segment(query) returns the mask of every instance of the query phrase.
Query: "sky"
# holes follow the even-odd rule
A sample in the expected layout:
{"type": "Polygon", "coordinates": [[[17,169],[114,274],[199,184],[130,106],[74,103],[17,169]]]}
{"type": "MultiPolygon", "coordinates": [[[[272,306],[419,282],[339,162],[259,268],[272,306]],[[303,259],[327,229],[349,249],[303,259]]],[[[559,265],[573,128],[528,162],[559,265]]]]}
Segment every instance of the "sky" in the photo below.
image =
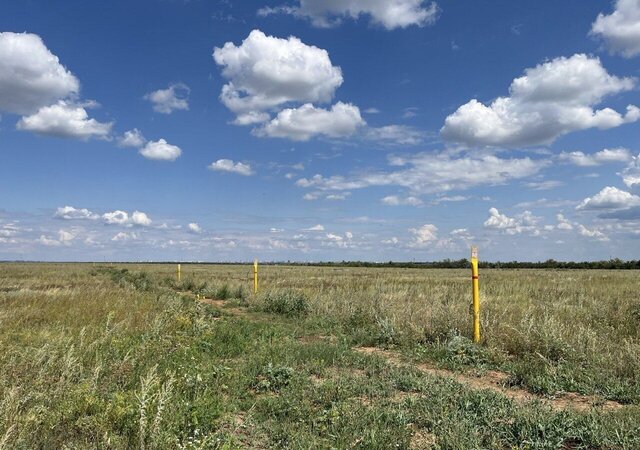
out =
{"type": "Polygon", "coordinates": [[[232,0],[65,0],[28,0],[0,5],[0,260],[103,261],[325,261],[329,260],[418,261],[468,258],[470,245],[478,245],[481,260],[558,260],[637,259],[640,251],[640,0],[540,0],[343,0],[236,1],[232,0]]]}

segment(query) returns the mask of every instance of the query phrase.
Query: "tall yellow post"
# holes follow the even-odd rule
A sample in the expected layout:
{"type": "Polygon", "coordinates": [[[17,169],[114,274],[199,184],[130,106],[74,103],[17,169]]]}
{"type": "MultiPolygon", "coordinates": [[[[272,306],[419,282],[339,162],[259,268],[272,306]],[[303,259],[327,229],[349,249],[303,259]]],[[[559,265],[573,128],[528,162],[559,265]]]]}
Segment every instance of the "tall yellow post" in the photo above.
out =
{"type": "Polygon", "coordinates": [[[471,249],[472,286],[473,296],[473,341],[477,343],[480,341],[480,310],[479,287],[478,258],[478,249],[474,245],[471,249]]]}
{"type": "Polygon", "coordinates": [[[254,261],[254,294],[257,294],[258,290],[258,261],[256,258],[254,261]]]}
{"type": "Polygon", "coordinates": [[[181,264],[178,264],[177,267],[177,281],[180,282],[181,278],[181,264]]]}

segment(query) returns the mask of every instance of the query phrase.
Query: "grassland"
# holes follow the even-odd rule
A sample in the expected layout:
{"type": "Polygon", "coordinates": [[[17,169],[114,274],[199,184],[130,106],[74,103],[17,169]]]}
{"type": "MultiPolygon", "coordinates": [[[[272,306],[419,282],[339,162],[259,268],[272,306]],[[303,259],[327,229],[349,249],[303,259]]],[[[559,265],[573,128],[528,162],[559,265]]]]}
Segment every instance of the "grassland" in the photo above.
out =
{"type": "Polygon", "coordinates": [[[183,265],[183,281],[176,283],[173,265],[96,266],[88,264],[0,264],[0,448],[451,448],[640,448],[640,278],[637,271],[483,270],[481,276],[483,342],[476,346],[469,341],[469,273],[465,270],[376,269],[269,266],[262,268],[259,296],[251,295],[250,266],[183,265]]]}

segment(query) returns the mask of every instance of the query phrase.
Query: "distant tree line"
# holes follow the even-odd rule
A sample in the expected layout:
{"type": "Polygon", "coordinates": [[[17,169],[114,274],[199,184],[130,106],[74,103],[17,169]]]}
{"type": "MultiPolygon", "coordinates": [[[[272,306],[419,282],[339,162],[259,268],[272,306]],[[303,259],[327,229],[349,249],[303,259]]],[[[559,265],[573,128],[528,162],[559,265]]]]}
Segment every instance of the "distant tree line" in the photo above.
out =
{"type": "MultiPolygon", "coordinates": [[[[626,261],[616,258],[611,260],[574,262],[575,261],[557,261],[553,259],[549,259],[545,261],[533,262],[515,261],[505,262],[499,261],[495,262],[479,261],[479,268],[512,269],[620,269],[625,270],[636,269],[640,269],[640,260],[632,260],[626,261]]],[[[391,261],[382,263],[358,261],[325,262],[309,263],[274,263],[277,264],[286,264],[312,266],[345,267],[417,268],[470,268],[470,262],[467,258],[457,260],[445,259],[440,261],[422,262],[397,262],[391,261]]]]}
{"type": "MultiPolygon", "coordinates": [[[[640,269],[640,260],[630,260],[626,261],[616,258],[611,260],[577,262],[571,261],[557,261],[551,258],[545,261],[533,262],[516,261],[504,262],[500,261],[496,262],[480,261],[479,268],[510,269],[613,269],[625,270],[640,269]]],[[[383,268],[432,268],[465,269],[470,267],[470,261],[464,258],[459,260],[445,259],[440,261],[412,262],[393,261],[383,262],[353,261],[303,262],[287,261],[261,261],[260,265],[276,265],[334,267],[360,267],[383,268]]],[[[185,264],[236,265],[252,264],[252,262],[240,262],[236,261],[222,262],[180,261],[140,261],[136,262],[126,261],[96,262],[92,264],[174,264],[178,263],[185,264]]],[[[36,263],[40,261],[3,261],[5,262],[36,263]]],[[[83,263],[70,261],[69,263],[85,264],[90,262],[83,263]]]]}

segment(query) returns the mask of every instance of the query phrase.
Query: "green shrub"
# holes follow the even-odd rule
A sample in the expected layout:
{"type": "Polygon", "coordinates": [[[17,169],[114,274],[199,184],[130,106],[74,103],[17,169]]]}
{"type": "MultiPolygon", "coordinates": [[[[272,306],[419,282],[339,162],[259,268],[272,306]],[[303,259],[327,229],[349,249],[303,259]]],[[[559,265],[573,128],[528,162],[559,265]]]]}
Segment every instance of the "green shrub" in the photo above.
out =
{"type": "Polygon", "coordinates": [[[292,368],[284,366],[275,366],[271,363],[270,363],[259,372],[253,384],[254,389],[259,392],[278,392],[289,384],[294,372],[292,368]]]}
{"type": "Polygon", "coordinates": [[[268,293],[264,298],[263,301],[262,311],[270,312],[290,317],[299,317],[307,315],[309,311],[309,304],[308,300],[304,294],[295,291],[287,290],[282,291],[268,293]]]}

